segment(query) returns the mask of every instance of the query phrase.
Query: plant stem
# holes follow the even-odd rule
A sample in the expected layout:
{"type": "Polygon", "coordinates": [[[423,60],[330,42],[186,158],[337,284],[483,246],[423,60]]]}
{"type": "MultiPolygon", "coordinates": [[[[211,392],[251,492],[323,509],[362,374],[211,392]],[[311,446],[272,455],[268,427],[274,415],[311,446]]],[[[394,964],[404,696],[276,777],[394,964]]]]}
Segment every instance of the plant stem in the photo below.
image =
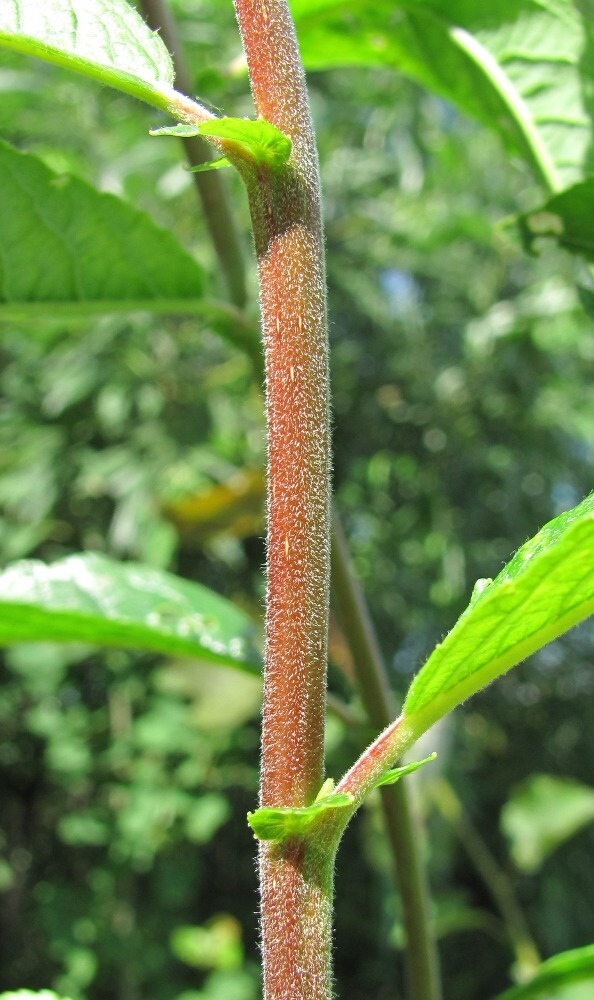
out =
{"type": "MultiPolygon", "coordinates": [[[[325,281],[317,158],[304,81],[290,17],[284,2],[235,2],[258,113],[290,136],[293,144],[291,172],[280,176],[246,174],[259,266],[267,378],[267,405],[269,432],[269,514],[267,632],[261,805],[301,805],[313,800],[323,778],[323,735],[328,585],[329,438],[325,281]],[[263,36],[269,41],[265,52],[261,44],[263,36]],[[277,57],[280,51],[290,56],[283,61],[277,57]],[[310,542],[317,538],[317,553],[310,542]]],[[[266,1000],[315,1000],[329,997],[333,850],[293,841],[285,845],[261,845],[262,925],[266,1000]]],[[[393,853],[399,858],[400,881],[409,942],[411,998],[435,999],[439,993],[426,989],[429,948],[419,860],[406,790],[403,785],[381,791],[393,853]]],[[[209,229],[235,303],[243,303],[245,296],[241,250],[219,174],[194,174],[209,229]]],[[[377,645],[361,594],[356,587],[350,641],[359,664],[361,647],[369,652],[370,673],[361,679],[369,718],[380,727],[390,721],[389,692],[377,645]]],[[[178,83],[187,93],[192,87],[171,16],[161,0],[142,0],[148,22],[159,29],[174,58],[178,83]]],[[[188,158],[193,165],[211,158],[209,148],[198,137],[185,141],[188,158]]],[[[341,564],[349,575],[347,556],[341,564]]]]}
{"type": "MultiPolygon", "coordinates": [[[[394,786],[380,788],[386,830],[394,859],[397,882],[400,890],[406,934],[406,964],[407,994],[410,1000],[438,1000],[441,995],[437,951],[430,924],[428,886],[421,852],[422,840],[419,820],[411,804],[406,781],[399,781],[394,786]]],[[[377,639],[360,586],[353,572],[343,531],[336,514],[333,521],[332,548],[332,592],[346,637],[352,653],[361,697],[369,719],[378,729],[386,728],[395,715],[385,668],[377,639]]]]}
{"type": "MultiPolygon", "coordinates": [[[[217,171],[193,173],[194,182],[201,201],[205,219],[233,304],[241,308],[245,305],[247,297],[246,292],[243,250],[231,208],[226,186],[217,171]]],[[[177,86],[189,96],[193,88],[191,79],[172,15],[164,0],[142,0],[141,5],[146,21],[153,30],[158,30],[170,53],[174,66],[177,86]]],[[[212,159],[214,154],[210,145],[199,136],[182,138],[190,166],[197,166],[212,159]]]]}
{"type": "MultiPolygon", "coordinates": [[[[257,113],[287,134],[293,143],[289,167],[276,172],[264,166],[246,177],[258,262],[265,360],[268,437],[268,521],[266,638],[260,803],[265,806],[300,806],[312,803],[323,781],[323,765],[329,578],[329,415],[325,272],[317,155],[304,78],[292,21],[286,0],[234,0],[257,113]]],[[[260,851],[261,909],[265,1000],[330,1000],[330,979],[332,858],[318,855],[312,845],[293,839],[277,845],[262,843],[260,851]]]]}

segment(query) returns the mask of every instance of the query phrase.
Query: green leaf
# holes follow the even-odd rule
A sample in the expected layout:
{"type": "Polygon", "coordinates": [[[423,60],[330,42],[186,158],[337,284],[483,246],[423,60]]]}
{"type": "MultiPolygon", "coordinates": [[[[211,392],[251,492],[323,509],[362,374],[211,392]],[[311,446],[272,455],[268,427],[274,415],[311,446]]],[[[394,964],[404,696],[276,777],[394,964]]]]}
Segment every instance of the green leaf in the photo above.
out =
{"type": "Polygon", "coordinates": [[[386,772],[377,782],[375,787],[379,787],[385,785],[395,784],[400,778],[417,770],[426,764],[436,759],[438,753],[434,752],[422,760],[413,762],[399,767],[393,768],[386,772]]]}
{"type": "Polygon", "coordinates": [[[527,874],[538,870],[549,854],[565,841],[594,819],[594,789],[577,781],[541,774],[534,775],[514,793],[504,806],[501,815],[501,827],[511,845],[511,854],[516,865],[527,874]]]}
{"type": "Polygon", "coordinates": [[[589,945],[584,947],[561,953],[542,963],[536,974],[529,982],[514,987],[498,995],[494,1000],[529,1000],[533,998],[541,997],[545,1000],[562,1000],[566,995],[564,988],[577,983],[590,983],[594,985],[594,945],[589,945]]]}
{"type": "Polygon", "coordinates": [[[169,310],[182,305],[188,311],[201,295],[203,282],[202,270],[169,233],[156,226],[149,217],[111,194],[100,193],[77,177],[56,175],[37,158],[0,142],[0,314],[37,314],[41,307],[77,311],[136,309],[169,310]]]}
{"type": "Polygon", "coordinates": [[[576,255],[583,257],[590,262],[594,262],[594,234],[592,226],[592,219],[594,215],[594,177],[589,177],[584,182],[574,185],[561,193],[552,197],[533,211],[524,213],[505,223],[506,228],[517,227],[524,247],[529,253],[537,253],[543,241],[554,241],[563,248],[576,255]]]}
{"type": "Polygon", "coordinates": [[[41,315],[84,316],[95,313],[147,310],[175,314],[194,314],[204,317],[213,330],[253,358],[257,370],[262,365],[259,326],[231,305],[203,298],[203,271],[171,234],[157,226],[149,217],[113,195],[102,193],[76,177],[56,174],[37,158],[0,141],[0,319],[34,320],[41,315]]]}
{"type": "Polygon", "coordinates": [[[234,151],[238,158],[260,165],[265,165],[274,170],[281,168],[288,162],[291,151],[291,141],[285,134],[273,125],[262,119],[254,120],[226,117],[217,118],[192,126],[181,123],[175,126],[152,129],[150,134],[156,136],[163,135],[181,137],[200,135],[219,138],[225,141],[225,152],[234,151]]]}
{"type": "Polygon", "coordinates": [[[593,119],[589,105],[590,82],[594,74],[594,54],[589,17],[568,0],[491,0],[487,3],[451,0],[378,0],[375,4],[339,3],[335,0],[292,0],[304,65],[315,70],[351,64],[390,66],[455,104],[458,108],[499,132],[503,140],[530,163],[549,189],[558,190],[583,178],[588,169],[593,119]]]}
{"type": "Polygon", "coordinates": [[[0,5],[0,46],[62,66],[129,94],[157,107],[167,109],[171,99],[174,74],[171,59],[157,32],[152,32],[133,7],[125,0],[40,0],[4,0],[0,5]]]}
{"type": "Polygon", "coordinates": [[[442,643],[438,645],[411,685],[404,707],[404,713],[417,736],[457,705],[550,641],[594,612],[594,493],[579,505],[548,523],[536,536],[523,545],[494,581],[475,590],[469,606],[442,643]]]}
{"type": "Polygon", "coordinates": [[[259,673],[258,659],[253,647],[255,629],[251,621],[235,606],[203,586],[139,564],[116,562],[100,554],[86,553],[71,556],[50,565],[34,560],[20,561],[6,568],[0,575],[0,645],[38,641],[79,642],[102,646],[137,648],[172,655],[180,654],[252,672],[259,673]]]}
{"type": "Polygon", "coordinates": [[[181,926],[174,929],[170,937],[171,950],[179,960],[192,967],[203,969],[235,969],[242,965],[243,953],[241,938],[241,926],[230,914],[218,914],[202,926],[181,926]]]}
{"type": "MultiPolygon", "coordinates": [[[[254,812],[249,812],[247,818],[256,838],[262,840],[284,840],[291,836],[301,837],[305,835],[313,822],[321,815],[329,810],[351,807],[355,799],[350,793],[332,793],[317,798],[312,805],[304,807],[260,807],[254,812]]],[[[322,786],[322,791],[326,791],[330,787],[329,781],[322,786]]]]}

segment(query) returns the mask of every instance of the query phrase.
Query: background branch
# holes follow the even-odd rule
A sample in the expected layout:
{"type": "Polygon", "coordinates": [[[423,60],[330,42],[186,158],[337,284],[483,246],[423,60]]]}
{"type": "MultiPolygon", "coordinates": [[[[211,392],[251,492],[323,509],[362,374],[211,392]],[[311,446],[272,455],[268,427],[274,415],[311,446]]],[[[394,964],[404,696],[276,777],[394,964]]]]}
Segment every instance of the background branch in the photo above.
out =
{"type": "MultiPolygon", "coordinates": [[[[218,170],[193,173],[194,183],[202,205],[204,216],[231,300],[237,307],[243,307],[247,300],[244,254],[242,243],[231,207],[226,185],[218,170]]],[[[154,30],[158,30],[170,53],[174,65],[177,88],[190,97],[194,86],[186,63],[173,16],[164,0],[141,0],[141,8],[148,24],[154,30]]],[[[188,161],[191,166],[197,166],[214,159],[216,155],[211,146],[199,136],[182,138],[188,161]]]]}
{"type": "MultiPolygon", "coordinates": [[[[406,973],[410,1000],[438,1000],[441,995],[437,949],[431,930],[428,887],[422,853],[423,836],[418,816],[411,803],[408,787],[408,779],[380,789],[385,826],[395,865],[396,878],[401,895],[406,936],[406,973]]],[[[396,717],[385,668],[375,633],[362,591],[352,569],[345,537],[339,520],[336,514],[333,519],[332,548],[332,590],[333,602],[352,653],[361,697],[369,719],[379,731],[385,729],[396,717]]]]}

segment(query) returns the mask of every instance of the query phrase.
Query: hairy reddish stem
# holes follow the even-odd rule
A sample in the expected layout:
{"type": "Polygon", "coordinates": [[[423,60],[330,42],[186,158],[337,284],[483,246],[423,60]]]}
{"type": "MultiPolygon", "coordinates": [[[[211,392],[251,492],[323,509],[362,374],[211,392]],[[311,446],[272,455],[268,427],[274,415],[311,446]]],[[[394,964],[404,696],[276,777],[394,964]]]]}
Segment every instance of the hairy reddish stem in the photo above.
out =
{"type": "MultiPolygon", "coordinates": [[[[324,732],[329,578],[329,438],[326,294],[317,156],[304,79],[292,21],[286,0],[234,0],[258,114],[287,134],[293,145],[288,167],[278,170],[247,165],[242,172],[247,185],[258,261],[265,361],[268,435],[268,525],[266,641],[260,802],[264,806],[303,806],[313,801],[323,781],[324,732]]],[[[330,1000],[331,861],[314,856],[312,846],[295,840],[278,845],[260,845],[261,905],[265,1000],[330,1000]]]]}
{"type": "Polygon", "coordinates": [[[268,427],[268,563],[266,677],[264,717],[262,800],[263,805],[304,805],[315,797],[322,781],[329,576],[329,478],[328,379],[325,275],[316,150],[297,47],[288,7],[283,0],[235,0],[257,111],[291,138],[292,152],[288,169],[274,171],[263,165],[246,173],[258,262],[266,373],[266,400],[268,427]]]}

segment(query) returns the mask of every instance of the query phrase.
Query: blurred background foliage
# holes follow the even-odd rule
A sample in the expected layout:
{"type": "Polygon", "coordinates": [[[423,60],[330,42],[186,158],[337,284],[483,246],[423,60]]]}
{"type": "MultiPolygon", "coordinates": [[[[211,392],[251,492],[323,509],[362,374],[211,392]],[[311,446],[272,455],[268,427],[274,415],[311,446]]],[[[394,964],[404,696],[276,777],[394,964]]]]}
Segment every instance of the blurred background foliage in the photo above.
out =
{"type": "MultiPolygon", "coordinates": [[[[463,609],[476,578],[494,576],[514,550],[544,522],[591,490],[594,430],[592,377],[594,330],[575,289],[580,264],[550,246],[533,259],[508,240],[498,222],[543,200],[530,174],[487,131],[389,70],[350,67],[308,77],[320,148],[328,241],[336,497],[398,699],[421,662],[463,609]]],[[[253,679],[187,662],[76,647],[24,646],[5,652],[0,669],[0,989],[52,987],[78,1000],[254,1000],[259,995],[255,871],[245,816],[257,791],[259,686],[253,679]]],[[[239,603],[259,620],[262,606],[264,429],[261,387],[248,359],[219,339],[206,321],[138,315],[84,321],[4,322],[0,344],[0,547],[2,563],[28,556],[52,560],[84,548],[144,561],[200,581],[239,603]]],[[[486,997],[505,987],[516,955],[484,868],[493,860],[543,956],[590,942],[594,891],[591,761],[594,754],[593,629],[587,624],[555,643],[457,712],[431,736],[440,761],[419,778],[419,801],[428,826],[427,850],[446,987],[450,1000],[486,997]],[[561,808],[570,819],[536,836],[561,808]],[[570,774],[579,783],[570,789],[549,783],[570,774]]],[[[157,113],[60,71],[3,53],[0,62],[0,134],[19,148],[35,153],[57,172],[74,173],[146,210],[190,249],[208,273],[208,297],[223,298],[223,286],[178,144],[148,137],[157,113]]],[[[401,921],[377,804],[373,799],[349,829],[338,860],[337,992],[349,1000],[402,996],[401,921]]],[[[215,107],[239,116],[252,113],[230,3],[176,0],[174,8],[198,93],[215,107]]],[[[370,734],[328,717],[329,773],[338,776],[370,734]]],[[[335,621],[332,630],[331,687],[358,712],[348,656],[335,621]]],[[[249,248],[248,212],[238,181],[227,171],[238,222],[249,248]]],[[[254,268],[250,266],[251,317],[257,316],[254,268]]]]}

